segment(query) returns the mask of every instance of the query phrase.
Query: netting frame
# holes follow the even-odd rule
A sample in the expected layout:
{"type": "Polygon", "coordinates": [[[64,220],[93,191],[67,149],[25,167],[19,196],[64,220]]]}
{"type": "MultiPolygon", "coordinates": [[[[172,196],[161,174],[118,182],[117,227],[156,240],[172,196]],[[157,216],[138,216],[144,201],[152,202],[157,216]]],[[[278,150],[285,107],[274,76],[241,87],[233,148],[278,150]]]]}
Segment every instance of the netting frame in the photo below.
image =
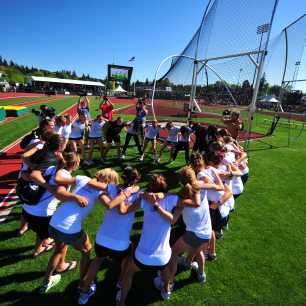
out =
{"type": "MultiPolygon", "coordinates": [[[[285,40],[285,57],[284,68],[282,76],[279,98],[281,105],[282,105],[284,93],[286,89],[290,83],[305,82],[306,82],[306,79],[294,79],[294,75],[292,80],[287,80],[285,79],[287,71],[288,63],[288,53],[289,49],[288,36],[288,30],[289,28],[297,23],[304,18],[306,18],[306,13],[305,13],[292,22],[284,28],[281,32],[285,33],[284,34],[285,40]]],[[[291,135],[291,118],[292,114],[288,113],[289,114],[288,121],[288,147],[299,139],[305,129],[306,117],[306,107],[305,105],[304,113],[300,115],[304,116],[304,120],[299,132],[298,131],[298,136],[297,136],[293,138],[291,135]]],[[[302,49],[302,50],[299,61],[301,62],[302,57],[305,52],[306,44],[306,40],[302,49]]]]}
{"type": "MultiPolygon", "coordinates": [[[[156,116],[154,106],[154,99],[156,87],[158,73],[161,67],[167,60],[175,58],[183,57],[188,58],[194,61],[193,67],[193,71],[191,88],[188,111],[187,123],[191,120],[192,112],[192,107],[196,100],[195,100],[197,84],[197,64],[201,63],[207,68],[211,68],[208,64],[209,61],[228,58],[242,56],[248,56],[252,62],[255,66],[255,70],[254,77],[255,82],[254,89],[251,101],[248,108],[249,113],[248,120],[247,138],[245,144],[245,148],[248,149],[249,145],[250,135],[252,130],[252,126],[253,116],[256,111],[256,105],[260,82],[263,72],[264,62],[267,54],[269,39],[270,41],[271,30],[276,10],[279,0],[275,0],[271,14],[270,21],[268,25],[267,36],[263,49],[259,49],[258,51],[252,51],[235,54],[226,55],[219,57],[213,57],[205,59],[198,59],[197,57],[199,46],[200,37],[201,31],[198,37],[197,42],[195,53],[194,57],[183,54],[175,55],[170,55],[163,59],[156,70],[153,85],[151,101],[152,112],[154,120],[156,120],[156,116]],[[257,54],[257,61],[252,56],[253,54],[257,54]]],[[[203,15],[202,21],[200,27],[200,29],[204,21],[210,5],[212,0],[210,0],[203,15]]],[[[226,84],[226,83],[223,79],[223,83],[226,84]]],[[[226,85],[227,91],[229,89],[226,85]]]]}

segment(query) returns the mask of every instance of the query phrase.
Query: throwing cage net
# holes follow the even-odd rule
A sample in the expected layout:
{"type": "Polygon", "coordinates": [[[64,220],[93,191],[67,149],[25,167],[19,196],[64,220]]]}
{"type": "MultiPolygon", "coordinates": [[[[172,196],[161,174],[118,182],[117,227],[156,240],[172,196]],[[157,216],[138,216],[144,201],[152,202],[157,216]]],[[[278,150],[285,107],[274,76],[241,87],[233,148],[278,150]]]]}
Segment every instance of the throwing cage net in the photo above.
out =
{"type": "Polygon", "coordinates": [[[288,146],[298,141],[306,136],[305,126],[306,114],[306,101],[305,97],[306,87],[306,54],[305,50],[306,42],[306,14],[304,14],[281,31],[281,33],[271,40],[268,49],[268,54],[264,70],[260,92],[257,104],[257,110],[253,126],[253,130],[264,133],[267,136],[278,136],[265,139],[265,143],[272,147],[288,146]]]}
{"type": "Polygon", "coordinates": [[[251,119],[256,107],[256,97],[258,91],[274,15],[278,1],[273,0],[261,1],[260,6],[257,0],[238,0],[234,1],[220,0],[209,1],[203,16],[201,24],[191,40],[181,54],[170,56],[163,60],[157,70],[152,95],[152,116],[159,120],[185,121],[190,120],[197,121],[208,124],[222,125],[222,113],[226,108],[234,107],[240,110],[245,122],[244,138],[248,139],[253,137],[251,129],[251,119]],[[166,63],[170,64],[168,70],[160,77],[160,69],[166,63]]]}

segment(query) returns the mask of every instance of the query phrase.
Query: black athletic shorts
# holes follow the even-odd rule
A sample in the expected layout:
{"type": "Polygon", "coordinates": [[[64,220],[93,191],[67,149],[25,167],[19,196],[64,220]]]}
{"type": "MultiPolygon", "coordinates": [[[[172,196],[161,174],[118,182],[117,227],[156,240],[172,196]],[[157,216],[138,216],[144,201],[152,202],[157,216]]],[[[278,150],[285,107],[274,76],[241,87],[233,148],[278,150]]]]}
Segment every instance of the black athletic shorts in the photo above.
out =
{"type": "Polygon", "coordinates": [[[28,213],[24,210],[22,210],[22,215],[27,222],[30,229],[34,231],[38,236],[41,241],[50,237],[48,229],[49,224],[51,217],[40,217],[32,215],[28,213]]]}
{"type": "Polygon", "coordinates": [[[234,199],[236,199],[242,194],[233,194],[234,199]]]}
{"type": "Polygon", "coordinates": [[[212,229],[215,231],[220,231],[222,228],[222,217],[218,208],[216,209],[211,209],[210,207],[210,214],[212,226],[212,229]]]}
{"type": "Polygon", "coordinates": [[[113,142],[117,144],[120,144],[120,136],[119,134],[115,135],[110,134],[106,134],[106,141],[109,145],[110,144],[113,142]]]}
{"type": "Polygon", "coordinates": [[[121,261],[131,252],[132,248],[132,244],[130,244],[128,248],[126,250],[120,251],[111,249],[95,243],[95,250],[96,256],[100,258],[109,257],[113,258],[119,261],[121,261]]]}
{"type": "Polygon", "coordinates": [[[190,231],[186,231],[182,237],[182,238],[186,244],[187,244],[194,249],[198,249],[203,243],[205,243],[209,242],[209,239],[204,239],[200,238],[194,233],[190,231]]]}
{"type": "Polygon", "coordinates": [[[135,254],[134,252],[133,259],[133,260],[135,264],[140,270],[145,271],[153,272],[162,271],[165,269],[168,264],[168,263],[164,265],[160,266],[147,265],[142,263],[136,259],[135,254]]]}
{"type": "Polygon", "coordinates": [[[69,138],[70,141],[78,141],[83,139],[83,135],[82,137],[73,138],[69,138]]]}
{"type": "Polygon", "coordinates": [[[151,139],[153,138],[149,138],[145,137],[145,140],[149,142],[153,142],[156,141],[156,138],[151,139]]]}
{"type": "Polygon", "coordinates": [[[70,234],[62,232],[50,225],[49,224],[49,229],[48,227],[50,237],[57,241],[59,241],[63,242],[68,245],[70,245],[77,242],[79,240],[86,234],[84,230],[83,229],[79,232],[70,234]]]}

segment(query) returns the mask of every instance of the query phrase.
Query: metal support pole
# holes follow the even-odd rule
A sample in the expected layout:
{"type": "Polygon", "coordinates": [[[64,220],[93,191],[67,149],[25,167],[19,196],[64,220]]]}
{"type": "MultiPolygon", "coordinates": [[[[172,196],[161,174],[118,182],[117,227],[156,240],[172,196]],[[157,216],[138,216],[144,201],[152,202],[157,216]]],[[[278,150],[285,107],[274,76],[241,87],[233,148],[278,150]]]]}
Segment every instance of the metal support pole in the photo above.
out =
{"type": "Polygon", "coordinates": [[[196,93],[197,79],[197,68],[198,64],[197,60],[194,60],[193,72],[192,81],[190,97],[188,109],[188,112],[187,123],[191,122],[192,118],[192,112],[193,102],[196,97],[196,93]]]}
{"type": "Polygon", "coordinates": [[[257,98],[259,87],[264,65],[264,61],[267,53],[268,45],[272,26],[275,13],[278,2],[278,0],[276,0],[274,4],[273,12],[272,12],[269,29],[266,40],[264,50],[260,57],[260,63],[258,68],[256,69],[258,70],[257,75],[254,91],[252,99],[250,106],[248,120],[248,134],[247,138],[246,147],[248,149],[250,141],[249,139],[252,128],[253,118],[254,114],[256,111],[256,106],[257,98]]]}

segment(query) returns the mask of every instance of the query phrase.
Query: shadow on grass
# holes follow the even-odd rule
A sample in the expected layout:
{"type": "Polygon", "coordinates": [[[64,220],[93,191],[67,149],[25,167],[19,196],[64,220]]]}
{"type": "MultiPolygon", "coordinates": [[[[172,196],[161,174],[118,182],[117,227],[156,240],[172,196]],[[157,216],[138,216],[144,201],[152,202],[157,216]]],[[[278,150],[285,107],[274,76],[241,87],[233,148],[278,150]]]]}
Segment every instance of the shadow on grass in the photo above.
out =
{"type": "Polygon", "coordinates": [[[5,278],[0,279],[0,286],[3,286],[8,285],[12,283],[21,283],[31,281],[40,278],[44,275],[44,272],[42,271],[32,271],[34,272],[16,273],[10,275],[6,275],[5,278]]]}
{"type": "MultiPolygon", "coordinates": [[[[8,240],[12,238],[17,238],[18,236],[18,230],[15,229],[10,231],[4,231],[6,232],[2,231],[0,233],[0,241],[2,242],[8,240]]],[[[1,250],[0,255],[1,258],[3,254],[3,250],[1,250]]]]}
{"type": "Polygon", "coordinates": [[[139,222],[134,222],[133,226],[133,230],[142,230],[143,225],[143,221],[137,221],[139,222]]]}
{"type": "Polygon", "coordinates": [[[32,255],[29,254],[27,255],[22,254],[33,249],[33,246],[24,246],[26,247],[22,247],[11,249],[1,249],[0,256],[0,267],[3,267],[9,265],[14,264],[22,260],[32,258],[32,255]]]}

